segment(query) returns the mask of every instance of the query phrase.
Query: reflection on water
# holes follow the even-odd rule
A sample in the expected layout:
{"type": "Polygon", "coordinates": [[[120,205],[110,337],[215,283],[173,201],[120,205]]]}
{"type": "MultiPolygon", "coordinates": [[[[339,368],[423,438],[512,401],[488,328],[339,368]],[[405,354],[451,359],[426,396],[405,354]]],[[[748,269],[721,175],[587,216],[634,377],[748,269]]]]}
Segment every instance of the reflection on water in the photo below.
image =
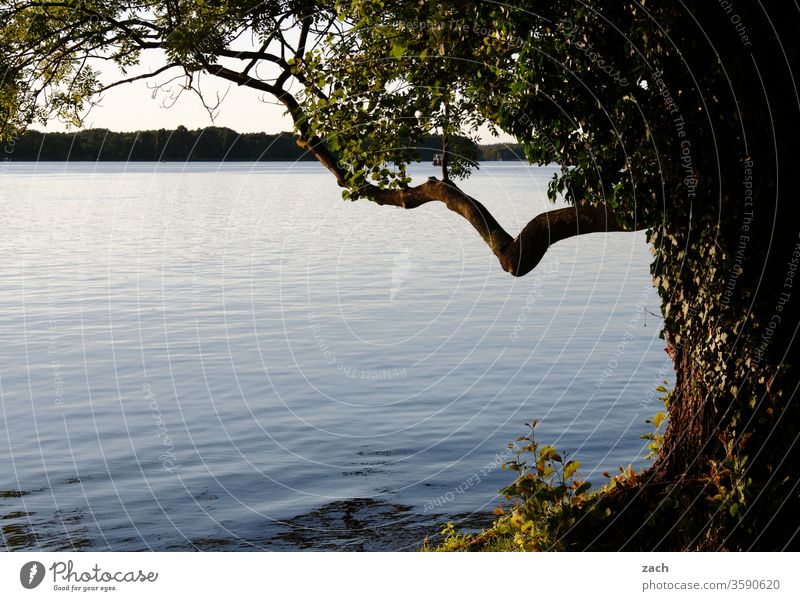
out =
{"type": "MultiPolygon", "coordinates": [[[[195,538],[186,546],[171,547],[171,550],[204,550],[227,551],[240,550],[254,546],[266,550],[365,551],[414,551],[420,549],[426,539],[434,545],[440,540],[441,516],[417,514],[412,506],[388,503],[380,499],[364,498],[331,503],[305,514],[296,516],[280,524],[266,524],[263,533],[246,544],[226,538],[195,538]]],[[[491,523],[493,515],[489,514],[465,514],[448,517],[462,530],[477,531],[491,523]]]]}
{"type": "MultiPolygon", "coordinates": [[[[287,531],[278,534],[278,539],[282,545],[291,548],[315,550],[378,551],[418,550],[426,538],[435,541],[442,524],[441,516],[423,515],[415,513],[413,506],[388,503],[377,499],[353,499],[329,504],[307,514],[295,517],[287,522],[287,531]]],[[[491,515],[454,515],[449,518],[465,529],[474,529],[484,527],[491,522],[491,515]]]]}
{"type": "MultiPolygon", "coordinates": [[[[89,535],[89,528],[85,525],[86,517],[81,510],[58,510],[50,514],[41,514],[22,510],[12,510],[6,513],[7,507],[6,499],[17,499],[30,495],[32,491],[0,491],[0,530],[6,550],[24,550],[34,548],[40,548],[56,551],[75,551],[91,548],[94,543],[89,535]]],[[[33,491],[41,494],[46,490],[33,491]]]]}
{"type": "MultiPolygon", "coordinates": [[[[358,498],[330,503],[282,522],[268,521],[253,529],[248,541],[232,537],[197,537],[179,544],[167,544],[165,550],[205,550],[228,551],[253,549],[268,550],[409,551],[418,550],[426,539],[434,543],[440,538],[439,531],[442,525],[442,516],[437,514],[419,514],[412,505],[391,503],[379,498],[358,498]]],[[[12,511],[5,513],[5,504],[0,500],[0,530],[6,550],[47,549],[53,551],[76,551],[96,547],[86,514],[79,510],[59,510],[49,515],[25,511],[12,511]]],[[[492,515],[487,513],[451,515],[446,519],[457,524],[461,529],[476,531],[487,526],[492,521],[492,515]]],[[[15,499],[30,495],[32,491],[0,491],[0,499],[15,499]]],[[[195,501],[217,501],[217,496],[204,491],[194,496],[195,501]]],[[[141,549],[132,537],[125,541],[135,549],[141,549]]]]}
{"type": "MultiPolygon", "coordinates": [[[[540,418],[539,438],[580,458],[585,479],[600,483],[602,471],[643,463],[645,420],[660,409],[655,387],[670,376],[657,321],[647,315],[659,305],[649,277],[650,256],[642,234],[596,234],[556,243],[540,268],[521,280],[507,276],[468,224],[439,205],[404,212],[364,202],[345,203],[325,170],[313,164],[9,164],[3,164],[0,198],[0,466],[0,529],[8,549],[164,550],[169,549],[413,549],[448,521],[482,524],[510,476],[496,459],[532,418],[540,418]]],[[[518,231],[534,214],[552,208],[544,196],[550,171],[504,163],[484,165],[464,190],[485,202],[509,231],[518,231]]],[[[424,164],[413,172],[421,180],[432,174],[424,164]]]]}

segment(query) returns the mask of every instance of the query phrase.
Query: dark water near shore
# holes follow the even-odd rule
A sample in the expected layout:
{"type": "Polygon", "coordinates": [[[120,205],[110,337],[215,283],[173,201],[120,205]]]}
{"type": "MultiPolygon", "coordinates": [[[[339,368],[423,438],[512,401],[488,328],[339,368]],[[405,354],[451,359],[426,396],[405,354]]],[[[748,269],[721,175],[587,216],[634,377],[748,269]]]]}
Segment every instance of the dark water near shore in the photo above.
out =
{"type": "MultiPolygon", "coordinates": [[[[507,443],[524,432],[523,421],[540,418],[539,437],[581,458],[585,478],[600,483],[602,472],[622,464],[644,465],[646,419],[660,409],[655,388],[671,371],[659,337],[658,297],[649,282],[650,257],[643,233],[584,236],[556,244],[532,276],[509,278],[466,222],[437,204],[410,211],[342,201],[330,176],[314,164],[19,164],[4,164],[0,184],[0,398],[0,529],[6,549],[179,550],[198,549],[413,549],[449,519],[479,528],[511,475],[498,467],[507,443]]],[[[545,198],[548,169],[490,162],[465,185],[513,233],[537,213],[550,208],[545,198]]]]}

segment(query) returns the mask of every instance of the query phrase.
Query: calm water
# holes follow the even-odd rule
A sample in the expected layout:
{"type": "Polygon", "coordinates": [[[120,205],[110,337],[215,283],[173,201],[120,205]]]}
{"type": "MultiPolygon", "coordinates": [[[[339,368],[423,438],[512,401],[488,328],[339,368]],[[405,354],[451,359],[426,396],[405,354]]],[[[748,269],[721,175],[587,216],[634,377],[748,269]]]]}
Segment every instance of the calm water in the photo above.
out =
{"type": "MultiPolygon", "coordinates": [[[[510,477],[497,458],[533,417],[541,420],[538,437],[580,457],[585,478],[600,483],[602,472],[628,462],[643,465],[645,420],[660,408],[654,390],[670,367],[660,339],[657,296],[649,281],[650,256],[643,233],[583,236],[557,244],[533,274],[518,280],[506,275],[466,221],[435,204],[412,211],[342,201],[331,177],[315,164],[42,164],[4,164],[0,181],[0,392],[0,524],[6,549],[413,549],[442,523],[455,518],[467,526],[480,527],[510,477]]],[[[515,232],[536,213],[550,208],[544,196],[550,170],[506,163],[487,164],[464,188],[485,202],[509,231],[515,232]]]]}

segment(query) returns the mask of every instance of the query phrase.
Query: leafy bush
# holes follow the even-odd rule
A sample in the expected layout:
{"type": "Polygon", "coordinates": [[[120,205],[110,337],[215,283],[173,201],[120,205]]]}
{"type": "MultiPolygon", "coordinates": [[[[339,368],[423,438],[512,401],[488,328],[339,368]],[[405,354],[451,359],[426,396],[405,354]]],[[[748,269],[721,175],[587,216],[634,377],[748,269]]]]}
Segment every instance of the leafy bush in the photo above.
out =
{"type": "MultiPolygon", "coordinates": [[[[507,501],[493,512],[498,516],[491,527],[477,534],[459,532],[451,522],[441,532],[444,538],[436,551],[523,551],[688,549],[702,548],[704,541],[696,537],[699,521],[710,524],[710,537],[716,531],[727,532],[739,525],[750,506],[748,501],[753,495],[752,469],[745,454],[747,435],[735,437],[721,432],[718,439],[725,451],[724,459],[711,461],[708,475],[690,476],[654,487],[652,480],[652,469],[637,473],[632,466],[620,467],[618,474],[603,473],[610,480],[603,486],[590,491],[591,485],[579,476],[580,462],[558,451],[554,446],[540,444],[535,435],[537,420],[525,424],[530,432],[510,445],[515,458],[502,466],[516,474],[515,480],[501,491],[507,501]],[[685,506],[703,497],[710,505],[696,516],[687,516],[685,506]],[[625,528],[606,528],[611,520],[621,519],[636,526],[633,532],[625,528]]],[[[640,437],[649,441],[647,459],[660,456],[664,436],[663,429],[673,393],[664,384],[657,387],[666,410],[645,421],[653,426],[653,431],[640,437]]],[[[427,540],[423,550],[431,550],[427,540]]]]}
{"type": "Polygon", "coordinates": [[[663,394],[659,398],[664,404],[665,410],[656,414],[653,418],[645,420],[645,423],[653,424],[653,432],[642,434],[641,439],[651,441],[648,445],[649,452],[645,459],[654,459],[660,454],[664,439],[664,434],[661,430],[661,425],[665,422],[668,412],[671,393],[666,387],[668,383],[664,380],[663,384],[659,386],[655,389],[663,394]]]}
{"type": "Polygon", "coordinates": [[[560,550],[564,548],[563,537],[591,507],[589,491],[591,484],[580,478],[577,472],[581,462],[568,458],[567,453],[560,453],[553,445],[540,445],[535,436],[536,420],[525,424],[531,431],[508,446],[514,450],[514,459],[502,467],[518,474],[514,482],[500,491],[512,506],[495,508],[495,514],[499,516],[492,528],[474,536],[458,533],[451,523],[442,530],[444,541],[437,551],[479,550],[499,551],[504,550],[533,551],[560,550]]]}

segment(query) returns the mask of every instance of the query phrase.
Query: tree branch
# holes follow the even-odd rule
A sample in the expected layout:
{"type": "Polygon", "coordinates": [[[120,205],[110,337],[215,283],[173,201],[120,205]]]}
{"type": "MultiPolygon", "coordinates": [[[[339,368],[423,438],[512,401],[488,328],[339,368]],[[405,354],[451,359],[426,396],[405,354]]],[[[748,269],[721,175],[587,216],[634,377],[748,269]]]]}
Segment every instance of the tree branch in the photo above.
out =
{"type": "Polygon", "coordinates": [[[462,191],[451,182],[443,182],[431,177],[426,183],[412,188],[383,190],[373,187],[359,192],[378,204],[413,209],[433,201],[440,201],[449,209],[465,218],[479,234],[498,259],[503,269],[516,277],[524,276],[536,267],[550,246],[561,240],[574,236],[591,233],[608,232],[635,231],[621,225],[605,206],[593,207],[584,206],[556,209],[538,215],[527,224],[516,238],[512,238],[499,224],[485,206],[462,191]]]}
{"type": "MultiPolygon", "coordinates": [[[[463,217],[471,224],[498,259],[503,269],[516,277],[524,276],[536,267],[550,246],[561,240],[578,235],[601,232],[634,231],[621,225],[607,207],[579,206],[552,210],[534,217],[514,239],[508,234],[485,206],[459,189],[452,181],[441,181],[430,177],[427,182],[414,187],[383,189],[367,183],[358,188],[358,194],[379,204],[412,209],[434,201],[442,202],[447,208],[463,217]]],[[[335,176],[339,186],[346,188],[354,186],[353,179],[324,141],[311,134],[302,108],[292,94],[279,87],[218,65],[206,65],[209,72],[240,85],[245,85],[271,94],[286,107],[298,131],[298,145],[306,150],[335,176]]]]}
{"type": "Polygon", "coordinates": [[[169,63],[151,72],[142,74],[128,78],[116,81],[98,89],[96,93],[102,93],[115,87],[125,84],[154,77],[172,68],[181,66],[180,63],[169,63]]]}

